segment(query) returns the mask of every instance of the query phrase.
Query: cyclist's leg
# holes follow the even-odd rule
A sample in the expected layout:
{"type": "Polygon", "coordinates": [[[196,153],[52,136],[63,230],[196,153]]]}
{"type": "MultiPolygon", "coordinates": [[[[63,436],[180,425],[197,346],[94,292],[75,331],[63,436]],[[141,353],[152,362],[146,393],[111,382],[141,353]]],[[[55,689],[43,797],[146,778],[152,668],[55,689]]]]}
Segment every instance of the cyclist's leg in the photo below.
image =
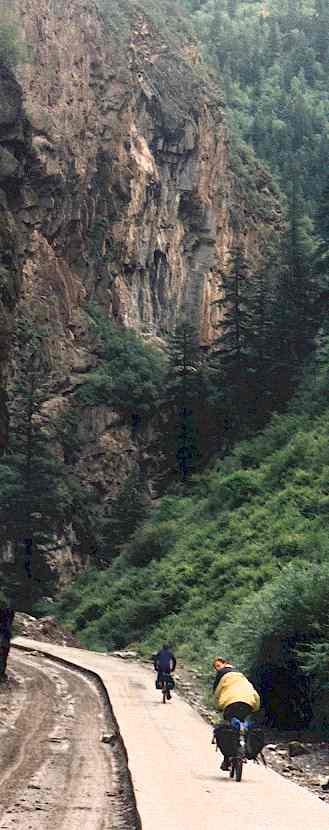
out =
{"type": "MultiPolygon", "coordinates": [[[[231,767],[230,756],[226,755],[223,749],[220,745],[220,741],[217,741],[217,745],[220,749],[223,754],[223,760],[220,766],[220,769],[224,771],[228,771],[231,767]]],[[[223,719],[225,720],[220,722],[218,726],[219,728],[224,727],[224,722],[225,721],[230,721],[231,717],[227,716],[227,712],[230,707],[228,707],[224,710],[223,715],[223,719]]]]}
{"type": "Polygon", "coordinates": [[[171,694],[169,684],[170,678],[170,674],[169,672],[165,672],[163,677],[165,686],[167,700],[170,700],[171,698],[171,694]]]}

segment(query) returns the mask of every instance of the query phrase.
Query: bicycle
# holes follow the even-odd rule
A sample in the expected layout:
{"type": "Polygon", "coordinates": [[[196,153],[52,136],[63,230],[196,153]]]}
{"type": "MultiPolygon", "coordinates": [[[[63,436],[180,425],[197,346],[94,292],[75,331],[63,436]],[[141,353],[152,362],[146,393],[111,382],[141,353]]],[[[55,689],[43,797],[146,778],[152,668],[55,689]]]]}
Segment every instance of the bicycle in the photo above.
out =
{"type": "Polygon", "coordinates": [[[243,764],[247,762],[245,737],[250,725],[248,721],[241,721],[237,718],[233,718],[231,721],[231,725],[238,731],[238,745],[234,754],[230,760],[231,761],[230,776],[233,780],[235,776],[237,782],[241,782],[242,778],[243,764]]]}
{"type": "Polygon", "coordinates": [[[166,701],[171,699],[171,692],[175,685],[174,681],[170,674],[171,673],[162,673],[161,678],[156,683],[157,688],[161,689],[163,701],[164,705],[166,701]]]}
{"type": "Polygon", "coordinates": [[[216,749],[220,749],[229,759],[229,773],[231,778],[235,778],[238,783],[242,780],[243,765],[249,760],[257,760],[257,755],[260,755],[264,764],[266,764],[262,751],[264,743],[261,738],[259,746],[252,750],[249,746],[248,733],[252,734],[253,726],[248,720],[242,721],[235,717],[214,729],[213,743],[216,743],[216,749]]]}

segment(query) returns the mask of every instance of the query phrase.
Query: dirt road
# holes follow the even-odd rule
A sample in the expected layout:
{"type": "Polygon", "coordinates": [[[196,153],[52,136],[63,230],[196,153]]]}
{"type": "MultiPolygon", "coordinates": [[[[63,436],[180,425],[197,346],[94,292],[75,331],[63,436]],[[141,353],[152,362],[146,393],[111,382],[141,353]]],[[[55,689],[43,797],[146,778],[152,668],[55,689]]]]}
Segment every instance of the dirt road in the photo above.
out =
{"type": "Polygon", "coordinates": [[[79,830],[83,821],[84,830],[116,830],[128,825],[122,824],[115,803],[115,790],[118,785],[118,771],[106,745],[100,740],[110,727],[100,693],[95,684],[82,674],[41,657],[11,650],[9,687],[0,686],[0,829],[32,830],[79,830]]]}
{"type": "Polygon", "coordinates": [[[244,770],[244,780],[239,785],[219,770],[219,759],[210,743],[210,729],[187,703],[175,696],[172,703],[163,706],[159,695],[154,688],[154,675],[142,665],[127,664],[119,659],[80,650],[40,644],[41,649],[98,672],[106,685],[127,751],[130,770],[143,830],[218,830],[218,826],[225,826],[225,830],[298,830],[328,830],[329,816],[328,807],[308,791],[284,779],[274,772],[249,763],[244,770]]]}

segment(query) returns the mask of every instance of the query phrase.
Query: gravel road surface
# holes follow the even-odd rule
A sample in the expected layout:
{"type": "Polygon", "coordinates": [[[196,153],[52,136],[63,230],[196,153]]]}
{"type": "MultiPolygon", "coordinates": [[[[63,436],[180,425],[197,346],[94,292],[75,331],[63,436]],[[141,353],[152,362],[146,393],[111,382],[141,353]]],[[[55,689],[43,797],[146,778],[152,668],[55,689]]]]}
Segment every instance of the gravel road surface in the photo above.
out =
{"type": "Polygon", "coordinates": [[[133,826],[124,822],[116,804],[116,790],[120,785],[116,762],[109,752],[109,747],[100,740],[110,729],[106,709],[97,685],[83,674],[40,656],[12,649],[9,664],[9,683],[0,687],[0,830],[80,830],[82,822],[84,830],[116,830],[133,826]]]}
{"type": "MultiPolygon", "coordinates": [[[[240,784],[230,780],[227,773],[219,771],[220,756],[211,745],[211,731],[196,711],[183,700],[174,695],[172,702],[164,706],[154,687],[154,674],[143,666],[108,656],[71,648],[39,644],[41,650],[93,670],[100,675],[109,692],[112,706],[128,755],[128,761],[143,830],[216,830],[223,825],[228,830],[301,830],[329,830],[329,808],[308,791],[283,778],[271,770],[249,763],[244,767],[244,778],[240,784]]],[[[24,639],[19,642],[38,648],[38,644],[24,639]]]]}

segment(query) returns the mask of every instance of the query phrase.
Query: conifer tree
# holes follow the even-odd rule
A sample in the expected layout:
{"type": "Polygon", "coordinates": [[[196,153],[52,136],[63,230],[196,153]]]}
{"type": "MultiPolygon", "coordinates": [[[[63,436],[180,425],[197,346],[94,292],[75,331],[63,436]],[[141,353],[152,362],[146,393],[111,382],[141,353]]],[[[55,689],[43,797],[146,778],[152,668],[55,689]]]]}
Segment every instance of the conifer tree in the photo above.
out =
{"type": "Polygon", "coordinates": [[[108,563],[119,553],[122,545],[127,542],[138,526],[145,520],[148,510],[148,504],[142,472],[138,465],[135,465],[130,472],[120,488],[117,495],[112,501],[107,515],[99,516],[99,531],[101,535],[100,558],[108,563]]]}
{"type": "Polygon", "coordinates": [[[215,339],[210,358],[210,364],[213,370],[217,371],[216,383],[217,389],[216,393],[219,421],[225,423],[225,431],[229,434],[240,432],[243,420],[243,410],[247,399],[248,383],[248,376],[250,365],[250,337],[251,333],[250,320],[251,311],[249,294],[250,282],[250,276],[246,259],[241,248],[236,246],[230,253],[230,259],[222,274],[222,297],[213,303],[221,309],[222,317],[217,326],[219,336],[215,339]]]}
{"type": "MultiPolygon", "coordinates": [[[[175,438],[171,443],[171,450],[175,456],[181,478],[184,483],[192,471],[196,469],[200,458],[201,450],[201,438],[198,428],[198,422],[201,409],[204,405],[202,370],[202,357],[196,327],[183,317],[177,324],[175,330],[168,338],[168,371],[166,381],[166,402],[170,425],[169,433],[175,438]]],[[[170,447],[167,446],[167,455],[170,454],[170,447]]]]}
{"type": "Polygon", "coordinates": [[[15,342],[15,376],[11,384],[9,405],[10,417],[9,444],[0,462],[0,544],[10,552],[8,565],[5,569],[15,597],[16,604],[30,610],[35,598],[49,592],[52,582],[52,574],[43,551],[53,540],[59,525],[63,520],[70,503],[70,497],[62,461],[51,448],[50,426],[44,420],[42,406],[47,397],[48,368],[44,356],[44,333],[22,315],[17,322],[15,342]]]}
{"type": "Polygon", "coordinates": [[[274,325],[272,341],[272,370],[274,386],[274,396],[278,402],[285,402],[290,396],[300,375],[300,371],[306,356],[312,348],[318,322],[317,309],[318,283],[312,264],[314,257],[314,244],[308,227],[309,221],[303,211],[303,202],[293,183],[291,196],[289,224],[287,233],[284,239],[277,274],[276,300],[274,306],[274,325]]]}
{"type": "Polygon", "coordinates": [[[316,228],[318,236],[318,240],[315,258],[315,266],[320,274],[327,275],[329,278],[329,175],[328,177],[320,199],[316,216],[316,228]]]}

